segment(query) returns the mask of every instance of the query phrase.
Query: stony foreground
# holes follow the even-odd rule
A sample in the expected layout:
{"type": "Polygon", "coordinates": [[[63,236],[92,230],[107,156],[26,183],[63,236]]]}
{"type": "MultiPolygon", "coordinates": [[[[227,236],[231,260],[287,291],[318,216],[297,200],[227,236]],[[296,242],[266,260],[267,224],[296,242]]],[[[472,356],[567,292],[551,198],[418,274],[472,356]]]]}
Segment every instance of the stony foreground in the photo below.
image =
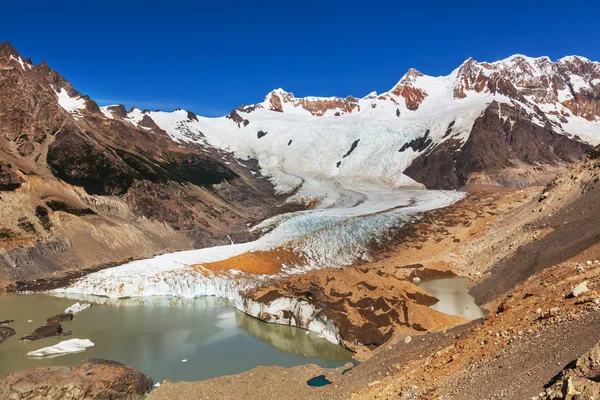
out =
{"type": "Polygon", "coordinates": [[[0,399],[27,399],[68,400],[123,400],[136,399],[150,391],[153,383],[149,377],[136,370],[112,361],[91,358],[74,367],[39,367],[8,375],[0,380],[0,399]]]}

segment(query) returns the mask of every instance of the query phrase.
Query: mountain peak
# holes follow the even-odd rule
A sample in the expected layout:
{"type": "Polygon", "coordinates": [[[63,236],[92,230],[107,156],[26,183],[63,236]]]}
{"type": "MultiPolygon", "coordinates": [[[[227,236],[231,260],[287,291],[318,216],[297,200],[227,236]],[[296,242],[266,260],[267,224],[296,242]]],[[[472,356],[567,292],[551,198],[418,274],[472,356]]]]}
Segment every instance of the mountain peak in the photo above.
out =
{"type": "Polygon", "coordinates": [[[398,84],[398,85],[403,84],[409,84],[414,83],[417,79],[417,78],[425,76],[424,75],[424,74],[414,68],[409,68],[408,70],[401,79],[398,84]]]}
{"type": "Polygon", "coordinates": [[[10,42],[6,41],[1,43],[0,44],[0,55],[3,55],[7,57],[11,56],[11,55],[16,58],[16,57],[20,57],[20,55],[18,51],[12,46],[10,42]]]}

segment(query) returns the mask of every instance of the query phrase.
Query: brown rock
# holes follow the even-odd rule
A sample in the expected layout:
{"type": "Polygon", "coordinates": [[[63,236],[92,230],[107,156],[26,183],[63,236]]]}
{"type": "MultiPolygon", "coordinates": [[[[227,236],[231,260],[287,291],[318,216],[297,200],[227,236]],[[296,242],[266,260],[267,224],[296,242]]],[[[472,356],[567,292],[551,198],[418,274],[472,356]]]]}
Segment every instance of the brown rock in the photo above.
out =
{"type": "Polygon", "coordinates": [[[46,320],[46,325],[55,325],[60,323],[61,322],[70,321],[74,318],[72,313],[63,313],[51,317],[46,320]]]}
{"type": "Polygon", "coordinates": [[[23,341],[33,341],[48,337],[57,336],[66,336],[71,335],[71,331],[65,333],[61,325],[57,323],[57,324],[48,325],[44,325],[36,329],[30,334],[23,337],[18,340],[23,341]]]}
{"type": "Polygon", "coordinates": [[[138,371],[117,362],[91,358],[74,367],[38,367],[11,374],[0,380],[0,398],[11,399],[86,400],[98,399],[107,400],[133,400],[149,392],[152,388],[152,379],[138,371]]]}
{"type": "Polygon", "coordinates": [[[507,304],[509,303],[505,300],[503,301],[502,301],[498,307],[497,312],[500,313],[507,311],[511,307],[507,304]]]}
{"type": "Polygon", "coordinates": [[[11,191],[16,189],[20,187],[23,183],[23,179],[13,171],[10,168],[9,164],[3,163],[5,162],[0,162],[0,191],[11,191]]]}

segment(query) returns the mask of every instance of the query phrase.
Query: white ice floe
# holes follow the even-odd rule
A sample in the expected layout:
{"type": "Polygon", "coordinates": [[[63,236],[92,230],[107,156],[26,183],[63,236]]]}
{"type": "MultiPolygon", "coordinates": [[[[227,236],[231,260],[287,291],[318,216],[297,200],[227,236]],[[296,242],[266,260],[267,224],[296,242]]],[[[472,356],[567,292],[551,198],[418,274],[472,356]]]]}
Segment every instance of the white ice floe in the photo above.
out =
{"type": "Polygon", "coordinates": [[[65,312],[67,314],[69,313],[74,314],[78,313],[90,307],[92,305],[90,304],[77,302],[71,306],[66,309],[65,312]]]}
{"type": "Polygon", "coordinates": [[[84,351],[88,347],[94,346],[94,343],[87,339],[78,339],[77,338],[63,341],[55,345],[47,347],[27,353],[27,357],[41,357],[73,353],[84,351]]]}

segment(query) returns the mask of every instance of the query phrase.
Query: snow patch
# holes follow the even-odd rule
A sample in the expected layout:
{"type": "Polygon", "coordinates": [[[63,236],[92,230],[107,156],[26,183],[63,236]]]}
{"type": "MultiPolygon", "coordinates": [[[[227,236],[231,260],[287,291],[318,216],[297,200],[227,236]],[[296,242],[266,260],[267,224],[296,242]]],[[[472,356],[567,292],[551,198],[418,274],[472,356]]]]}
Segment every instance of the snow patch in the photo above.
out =
{"type": "Polygon", "coordinates": [[[21,66],[24,71],[25,71],[25,64],[23,60],[22,60],[20,56],[17,58],[16,58],[12,55],[10,55],[9,60],[14,60],[18,62],[21,66]]]}
{"type": "Polygon", "coordinates": [[[86,105],[85,99],[78,97],[70,97],[64,88],[61,88],[59,92],[54,91],[57,94],[58,98],[59,105],[68,112],[73,114],[77,114],[80,109],[85,109],[86,105]]]}
{"type": "Polygon", "coordinates": [[[114,119],[114,117],[112,113],[108,108],[112,106],[103,106],[105,107],[100,107],[101,112],[102,112],[105,117],[110,119],[114,119]]]}

